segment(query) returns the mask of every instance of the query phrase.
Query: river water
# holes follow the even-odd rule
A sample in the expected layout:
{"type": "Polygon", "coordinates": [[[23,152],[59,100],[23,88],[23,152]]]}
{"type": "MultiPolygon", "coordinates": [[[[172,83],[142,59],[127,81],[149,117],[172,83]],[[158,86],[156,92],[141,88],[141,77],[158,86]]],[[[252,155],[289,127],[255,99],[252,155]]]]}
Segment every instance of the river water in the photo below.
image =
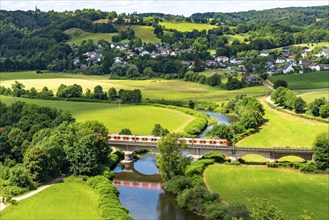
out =
{"type": "Polygon", "coordinates": [[[143,220],[203,220],[203,217],[195,215],[188,211],[180,208],[172,195],[166,192],[162,189],[159,175],[155,160],[155,154],[151,153],[147,153],[140,158],[140,159],[133,163],[123,165],[119,164],[113,171],[115,172],[115,178],[114,183],[120,191],[119,199],[120,199],[122,205],[128,208],[130,214],[134,219],[143,220]]]}
{"type": "MultiPolygon", "coordinates": [[[[202,111],[198,111],[204,114],[208,115],[212,118],[216,118],[218,124],[226,124],[226,125],[230,124],[233,120],[234,119],[226,115],[220,113],[212,112],[202,111]]],[[[201,138],[205,138],[207,131],[211,130],[213,127],[213,125],[209,125],[211,126],[207,126],[205,130],[198,136],[201,138]]]]}

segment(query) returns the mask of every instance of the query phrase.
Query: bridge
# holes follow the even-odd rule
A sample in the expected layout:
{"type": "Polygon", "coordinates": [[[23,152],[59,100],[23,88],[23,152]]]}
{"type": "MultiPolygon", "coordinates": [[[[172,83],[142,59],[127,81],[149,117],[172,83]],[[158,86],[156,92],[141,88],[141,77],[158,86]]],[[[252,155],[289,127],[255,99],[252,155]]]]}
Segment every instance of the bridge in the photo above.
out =
{"type": "MultiPolygon", "coordinates": [[[[314,152],[313,150],[306,149],[284,148],[254,148],[248,147],[226,146],[219,146],[203,144],[189,144],[187,150],[187,152],[193,156],[200,157],[205,154],[211,152],[219,152],[235,161],[245,155],[252,154],[260,155],[265,158],[269,161],[275,161],[285,156],[297,156],[302,158],[305,160],[312,160],[314,152]]],[[[141,148],[146,148],[156,153],[159,153],[156,142],[138,142],[119,140],[108,140],[108,144],[115,147],[127,152],[132,152],[137,150],[141,148]]]]}

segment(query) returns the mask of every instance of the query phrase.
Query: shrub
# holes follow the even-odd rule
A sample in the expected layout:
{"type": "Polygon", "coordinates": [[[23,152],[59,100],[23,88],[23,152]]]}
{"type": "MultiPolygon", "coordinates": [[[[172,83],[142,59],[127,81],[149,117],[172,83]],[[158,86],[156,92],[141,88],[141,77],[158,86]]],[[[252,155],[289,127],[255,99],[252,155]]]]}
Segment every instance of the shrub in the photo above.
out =
{"type": "Polygon", "coordinates": [[[194,187],[192,185],[192,178],[187,176],[176,176],[172,178],[164,183],[164,186],[166,190],[176,195],[181,193],[182,192],[186,189],[194,187]]]}
{"type": "Polygon", "coordinates": [[[279,166],[278,163],[274,162],[269,162],[268,161],[267,166],[273,168],[277,168],[279,166]]]}
{"type": "Polygon", "coordinates": [[[209,152],[202,156],[202,159],[212,159],[217,163],[221,163],[225,162],[225,156],[222,154],[218,152],[209,152]]]}
{"type": "Polygon", "coordinates": [[[300,170],[304,173],[312,173],[317,172],[317,168],[315,164],[316,163],[311,162],[310,163],[306,163],[301,165],[300,168],[300,170]]]}
{"type": "Polygon", "coordinates": [[[185,174],[191,176],[195,174],[202,175],[203,172],[207,165],[215,163],[215,160],[213,159],[202,159],[204,160],[199,160],[191,163],[187,168],[185,172],[185,174]]]}
{"type": "Polygon", "coordinates": [[[87,180],[87,185],[88,185],[97,191],[100,195],[100,196],[97,203],[103,218],[113,220],[132,220],[132,217],[128,214],[128,210],[125,207],[121,206],[120,201],[118,198],[119,192],[117,188],[111,184],[111,183],[106,177],[102,176],[94,176],[96,177],[92,177],[87,180]]]}

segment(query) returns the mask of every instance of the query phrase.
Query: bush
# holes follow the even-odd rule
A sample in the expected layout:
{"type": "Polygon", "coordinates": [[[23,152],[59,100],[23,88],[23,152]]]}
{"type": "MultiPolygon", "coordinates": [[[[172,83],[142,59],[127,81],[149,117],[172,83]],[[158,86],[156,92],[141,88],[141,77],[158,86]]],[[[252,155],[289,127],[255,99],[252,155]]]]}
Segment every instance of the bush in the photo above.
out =
{"type": "Polygon", "coordinates": [[[301,172],[306,173],[315,173],[317,172],[317,168],[315,164],[316,163],[311,162],[309,163],[307,163],[300,165],[300,168],[301,172]]]}
{"type": "Polygon", "coordinates": [[[176,176],[172,178],[164,183],[164,186],[166,190],[176,195],[181,193],[182,192],[186,189],[191,188],[193,187],[192,182],[192,178],[187,176],[176,176]]]}
{"type": "Polygon", "coordinates": [[[220,202],[218,194],[212,193],[209,192],[206,187],[200,186],[184,190],[182,193],[177,196],[177,200],[178,204],[181,208],[184,208],[196,213],[200,214],[204,214],[205,212],[206,206],[215,202],[220,202]]]}
{"type": "Polygon", "coordinates": [[[204,116],[202,117],[198,117],[193,120],[189,123],[187,125],[183,131],[189,135],[196,135],[200,133],[207,127],[208,121],[206,117],[204,116]]]}
{"type": "Polygon", "coordinates": [[[87,185],[88,185],[97,191],[100,195],[100,196],[97,203],[103,218],[113,220],[132,220],[132,217],[128,214],[128,210],[125,207],[121,206],[120,201],[118,198],[119,192],[117,188],[111,184],[111,183],[106,177],[102,176],[94,176],[96,177],[92,177],[87,180],[87,185]]]}
{"type": "Polygon", "coordinates": [[[225,156],[222,154],[218,152],[209,152],[202,156],[202,159],[212,159],[217,163],[221,163],[225,162],[225,156]]]}
{"type": "Polygon", "coordinates": [[[268,162],[267,165],[268,167],[275,168],[279,167],[279,164],[275,162],[268,162]]]}
{"type": "Polygon", "coordinates": [[[214,164],[215,162],[215,160],[213,159],[203,159],[191,163],[187,168],[185,172],[185,174],[191,176],[195,174],[202,175],[203,172],[206,167],[210,164],[214,164]]]}
{"type": "Polygon", "coordinates": [[[4,186],[2,190],[1,188],[1,190],[5,196],[12,197],[16,197],[14,196],[20,195],[28,191],[30,189],[24,188],[23,188],[16,186],[5,186],[5,188],[4,186]]]}
{"type": "Polygon", "coordinates": [[[149,152],[152,151],[146,148],[141,148],[133,152],[134,157],[136,155],[144,154],[149,152]]]}

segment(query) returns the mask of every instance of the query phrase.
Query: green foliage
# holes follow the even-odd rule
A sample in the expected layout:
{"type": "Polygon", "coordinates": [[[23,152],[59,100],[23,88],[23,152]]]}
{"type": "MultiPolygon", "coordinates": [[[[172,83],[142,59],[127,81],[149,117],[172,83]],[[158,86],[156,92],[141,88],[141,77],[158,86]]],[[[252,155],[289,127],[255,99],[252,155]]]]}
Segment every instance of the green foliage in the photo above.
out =
{"type": "Polygon", "coordinates": [[[130,129],[126,128],[122,129],[119,133],[119,135],[132,135],[132,133],[130,129]]]}
{"type": "Polygon", "coordinates": [[[222,154],[218,152],[211,152],[204,154],[202,157],[202,159],[212,159],[217,163],[221,163],[225,162],[225,155],[222,154]]]}
{"type": "Polygon", "coordinates": [[[312,116],[320,116],[320,108],[321,106],[326,104],[327,101],[326,101],[325,97],[321,97],[321,98],[316,99],[311,103],[310,104],[309,109],[310,109],[312,114],[314,115],[312,116]]]}
{"type": "Polygon", "coordinates": [[[328,118],[329,116],[329,104],[328,102],[325,104],[320,106],[319,111],[319,115],[323,118],[328,118]]]}
{"type": "Polygon", "coordinates": [[[203,159],[201,160],[200,160],[193,162],[186,168],[185,173],[185,174],[189,176],[198,175],[202,175],[202,174],[204,170],[208,165],[213,164],[215,163],[215,159],[203,159]]]}
{"type": "Polygon", "coordinates": [[[182,193],[177,196],[177,202],[180,207],[183,208],[187,209],[193,212],[199,213],[200,214],[204,214],[206,209],[206,206],[210,204],[215,203],[220,201],[218,194],[212,193],[211,193],[203,186],[197,186],[189,189],[185,189],[182,193]]]}
{"type": "Polygon", "coordinates": [[[169,130],[168,129],[164,128],[159,124],[155,124],[155,125],[153,129],[151,134],[155,136],[160,136],[158,137],[166,136],[169,132],[169,130]]]}
{"type": "Polygon", "coordinates": [[[226,139],[231,140],[233,138],[234,134],[234,132],[230,126],[222,124],[215,124],[212,129],[207,132],[206,135],[207,137],[218,138],[226,139]]]}
{"type": "Polygon", "coordinates": [[[172,193],[176,195],[180,194],[181,193],[186,189],[191,188],[193,187],[192,180],[192,178],[188,176],[174,176],[174,177],[164,183],[164,187],[166,190],[167,191],[172,193]]]}
{"type": "Polygon", "coordinates": [[[297,114],[298,113],[300,114],[305,112],[306,104],[306,102],[300,97],[299,97],[295,99],[294,104],[294,108],[297,114]]]}
{"type": "Polygon", "coordinates": [[[67,86],[63,84],[62,84],[58,87],[56,95],[57,97],[70,98],[78,98],[82,96],[82,87],[80,85],[76,84],[71,85],[67,86]]]}
{"type": "Polygon", "coordinates": [[[233,90],[240,89],[244,87],[244,85],[241,81],[236,78],[232,78],[230,77],[227,82],[225,86],[227,90],[233,90]]]}
{"type": "Polygon", "coordinates": [[[253,220],[283,220],[287,219],[282,211],[280,210],[269,202],[268,200],[252,199],[253,208],[251,209],[250,216],[253,220]]]}
{"type": "Polygon", "coordinates": [[[182,152],[187,148],[187,144],[182,144],[178,142],[178,134],[169,134],[164,137],[158,142],[157,147],[160,153],[157,156],[157,164],[162,180],[166,181],[169,180],[175,176],[183,175],[186,168],[189,164],[192,158],[185,157],[182,152]]]}
{"type": "Polygon", "coordinates": [[[276,89],[280,87],[288,88],[286,87],[288,87],[288,83],[286,81],[282,80],[276,80],[274,83],[273,88],[276,89]]]}
{"type": "Polygon", "coordinates": [[[193,120],[187,124],[184,130],[185,133],[189,135],[196,135],[202,132],[207,126],[208,122],[207,117],[203,116],[204,117],[198,117],[193,120]]]}
{"type": "Polygon", "coordinates": [[[316,138],[316,139],[314,143],[314,160],[317,168],[320,169],[324,170],[329,168],[329,136],[328,132],[326,132],[319,134],[316,138]]]}
{"type": "Polygon", "coordinates": [[[99,208],[103,218],[111,220],[115,220],[117,219],[124,220],[128,219],[126,220],[132,219],[130,215],[129,216],[128,211],[125,207],[121,206],[120,201],[118,198],[119,192],[117,188],[111,184],[111,183],[106,177],[102,176],[96,176],[94,177],[88,178],[87,183],[87,185],[91,186],[94,189],[100,194],[100,196],[97,203],[98,208],[99,208]]]}

